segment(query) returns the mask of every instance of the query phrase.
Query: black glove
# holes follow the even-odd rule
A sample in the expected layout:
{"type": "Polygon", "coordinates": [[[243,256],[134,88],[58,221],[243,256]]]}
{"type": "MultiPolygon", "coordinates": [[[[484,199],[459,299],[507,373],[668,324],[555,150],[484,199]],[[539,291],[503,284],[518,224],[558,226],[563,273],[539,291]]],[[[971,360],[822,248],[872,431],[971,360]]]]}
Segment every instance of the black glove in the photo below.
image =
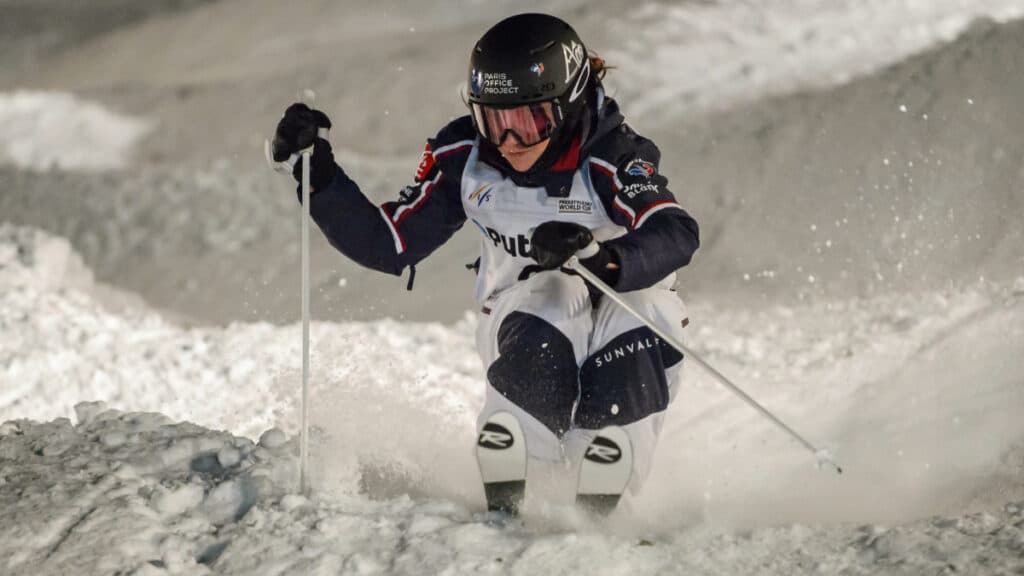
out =
{"type": "MultiPolygon", "coordinates": [[[[318,135],[319,129],[330,129],[331,121],[322,111],[312,109],[301,103],[295,103],[288,107],[277,126],[272,145],[273,159],[277,162],[288,161],[308,147],[313,146],[313,152],[310,159],[310,178],[311,188],[315,191],[327,186],[334,177],[339,168],[335,162],[330,144],[318,135]]],[[[301,176],[302,165],[301,161],[295,161],[291,171],[296,180],[301,183],[301,176]]]]}
{"type": "MultiPolygon", "coordinates": [[[[581,225],[567,222],[550,221],[541,224],[533,231],[530,241],[530,255],[543,269],[558,269],[579,251],[594,242],[593,236],[589,229],[581,225]]],[[[613,286],[617,283],[620,269],[613,253],[599,243],[597,252],[584,259],[580,258],[580,263],[608,285],[613,286]]]]}
{"type": "Polygon", "coordinates": [[[282,118],[278,123],[272,145],[273,159],[277,162],[287,161],[291,156],[312,145],[316,139],[320,128],[331,129],[331,120],[321,111],[312,109],[301,103],[295,103],[287,108],[282,118]]]}
{"type": "Polygon", "coordinates": [[[540,224],[533,232],[530,239],[531,246],[529,255],[544,269],[556,269],[562,266],[570,257],[593,241],[593,236],[589,229],[578,224],[568,222],[551,221],[540,224]]]}

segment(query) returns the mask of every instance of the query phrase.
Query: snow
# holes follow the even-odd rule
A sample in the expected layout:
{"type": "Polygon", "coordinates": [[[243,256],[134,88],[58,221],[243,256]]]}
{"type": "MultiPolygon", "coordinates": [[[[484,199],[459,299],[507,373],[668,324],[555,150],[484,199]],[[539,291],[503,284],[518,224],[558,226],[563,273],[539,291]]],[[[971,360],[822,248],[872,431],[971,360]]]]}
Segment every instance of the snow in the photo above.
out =
{"type": "MultiPolygon", "coordinates": [[[[270,197],[264,175],[237,174],[237,164],[214,154],[209,168],[143,166],[121,176],[59,172],[123,169],[152,122],[119,115],[69,92],[0,92],[0,187],[0,372],[0,574],[589,573],[599,574],[1012,573],[1024,571],[1024,354],[1024,281],[1017,238],[999,214],[1015,214],[1017,182],[983,173],[992,194],[957,214],[986,224],[960,231],[965,242],[992,243],[1011,281],[931,282],[928,289],[902,291],[882,282],[868,294],[837,293],[834,270],[871,275],[851,262],[871,246],[838,255],[858,214],[821,192],[804,220],[787,213],[819,256],[779,264],[748,245],[725,248],[718,261],[736,260],[752,292],[790,275],[801,282],[798,299],[704,297],[688,303],[692,322],[686,343],[821,449],[811,455],[693,366],[686,369],[644,492],[627,498],[609,522],[596,522],[570,508],[567,471],[552,467],[533,483],[522,519],[501,524],[485,515],[471,443],[485,375],[473,351],[476,322],[472,312],[449,324],[378,320],[313,323],[312,495],[297,494],[299,326],[264,322],[188,323],[121,290],[154,284],[203,295],[208,310],[261,295],[224,289],[231,263],[258,251],[257,283],[295,257],[292,237],[262,224],[285,209],[270,197]],[[188,251],[210,253],[215,284],[198,284],[188,251]],[[27,213],[13,197],[27,188],[39,217],[32,227],[15,224],[27,213]],[[129,271],[115,288],[93,278],[117,265],[129,271]],[[845,468],[842,476],[814,467],[826,454],[845,468]],[[70,213],[58,235],[53,222],[70,213]]],[[[844,82],[951,39],[979,16],[1004,21],[1024,14],[1017,0],[777,0],[649,3],[607,16],[611,2],[588,11],[565,1],[596,39],[616,69],[608,81],[633,118],[671,131],[667,118],[844,82]]],[[[204,109],[227,92],[236,97],[234,79],[294,69],[289,38],[255,34],[261,50],[251,50],[246,33],[203,38],[180,58],[151,39],[191,29],[168,17],[58,57],[43,86],[66,73],[91,95],[138,81],[141,90],[125,89],[127,110],[158,99],[144,76],[183,88],[154,111],[171,131],[154,150],[167,155],[241,149],[251,134],[226,130],[210,142],[208,128],[253,115],[244,105],[278,107],[274,94],[204,109]],[[209,43],[230,41],[232,57],[208,63],[209,43]],[[122,48],[133,37],[159,53],[122,48]],[[284,61],[256,67],[271,51],[284,61]]],[[[353,37],[385,36],[396,21],[424,43],[396,57],[404,76],[418,84],[416,57],[432,63],[423,75],[444,77],[427,45],[478,27],[468,20],[449,27],[454,8],[428,17],[406,12],[392,19],[387,6],[344,25],[368,27],[353,37]]],[[[390,140],[404,108],[373,57],[357,63],[381,77],[381,115],[337,145],[340,160],[376,186],[405,165],[391,155],[351,146],[370,131],[390,140]]],[[[860,202],[877,203],[894,230],[879,241],[945,250],[946,233],[907,238],[908,223],[939,220],[944,211],[884,212],[915,199],[865,197],[872,180],[862,182],[860,202]]],[[[964,129],[964,145],[943,158],[986,165],[1018,157],[1012,141],[964,129]]],[[[342,308],[381,285],[350,270],[320,277],[317,290],[339,293],[342,308]]],[[[951,178],[930,152],[905,164],[928,197],[969,193],[928,181],[951,178]]],[[[878,105],[904,122],[929,120],[913,90],[878,105]]],[[[907,153],[889,142],[870,149],[872,165],[903,167],[907,153]]],[[[955,98],[981,115],[1000,114],[987,87],[955,98]]],[[[331,3],[323,2],[317,43],[340,37],[331,3]]],[[[307,16],[289,8],[290,23],[305,40],[307,16]]],[[[901,273],[913,271],[909,250],[897,251],[901,273]]],[[[954,120],[936,107],[929,129],[954,120]]],[[[706,251],[722,245],[720,233],[709,227],[706,251]]],[[[308,54],[315,61],[355,51],[326,50],[308,54]]],[[[756,159],[793,150],[784,146],[757,151],[756,159]]],[[[257,86],[293,86],[293,75],[257,86]]],[[[717,212],[739,212],[727,196],[717,212]]],[[[233,14],[235,2],[208,8],[233,14]]],[[[733,219],[733,233],[755,227],[733,219]]]]}
{"type": "Polygon", "coordinates": [[[796,570],[879,570],[896,563],[922,570],[969,566],[983,556],[997,571],[1021,566],[1020,507],[999,509],[1006,500],[974,502],[978,476],[1003,480],[996,493],[1024,496],[1014,482],[1013,448],[1023,433],[1015,411],[1023,402],[1018,351],[1024,342],[1024,307],[1015,291],[990,288],[962,294],[900,295],[806,306],[719,310],[705,303],[691,306],[695,341],[709,360],[799,430],[828,444],[847,471],[842,477],[814,471],[814,459],[705,376],[690,369],[668,423],[649,486],[604,525],[594,524],[557,501],[531,499],[522,521],[503,528],[487,524],[469,444],[483,377],[471,345],[472,321],[452,326],[392,322],[319,324],[314,332],[314,499],[296,496],[296,420],[298,327],[242,324],[187,330],[162,320],[152,310],[114,313],[90,295],[95,286],[84,274],[57,274],[79,265],[64,241],[36,230],[0,226],[0,328],[0,389],[8,391],[0,407],[2,427],[0,476],[7,521],[0,525],[0,554],[12,574],[62,571],[73,563],[99,572],[196,573],[390,572],[401,573],[488,571],[519,573],[591,570],[599,574],[692,570],[789,574],[796,570]],[[934,356],[956,355],[966,341],[973,343],[953,365],[976,364],[967,373],[935,374],[934,356]],[[264,370],[230,370],[255,353],[265,359],[264,370]],[[187,418],[225,432],[178,421],[187,418]],[[985,512],[960,515],[973,505],[985,512]],[[112,408],[163,412],[120,412],[112,408]]]}
{"type": "Polygon", "coordinates": [[[644,4],[615,22],[615,28],[630,30],[622,45],[601,53],[616,69],[608,78],[613,90],[629,107],[631,113],[664,122],[665,116],[703,109],[723,109],[753,99],[805,89],[833,86],[902,60],[936,44],[951,41],[979,17],[1003,22],[1024,16],[1024,5],[1015,0],[775,0],[768,2],[736,2],[724,1],[644,4]]]}
{"type": "Polygon", "coordinates": [[[0,500],[6,519],[0,526],[0,567],[11,576],[60,573],[189,574],[401,574],[450,573],[567,574],[750,573],[773,574],[818,573],[1011,573],[1024,567],[1024,503],[1010,503],[996,510],[946,519],[935,518],[891,526],[877,524],[773,527],[736,533],[695,526],[673,532],[638,536],[595,524],[570,529],[516,522],[503,526],[491,524],[475,510],[444,500],[368,499],[357,494],[309,500],[294,494],[295,438],[274,450],[258,449],[247,439],[150,414],[104,410],[86,423],[58,419],[44,424],[23,420],[8,423],[0,436],[0,500]],[[210,455],[228,446],[246,455],[235,467],[212,466],[210,455]],[[131,440],[118,448],[103,447],[95,438],[115,430],[131,440]],[[62,445],[60,453],[40,454],[40,446],[62,445]],[[180,456],[169,461],[157,455],[173,448],[180,456]]]}
{"type": "Polygon", "coordinates": [[[0,162],[9,163],[21,168],[40,171],[56,168],[67,170],[100,170],[122,168],[128,162],[135,142],[151,129],[147,121],[114,113],[97,103],[83,100],[73,94],[63,92],[20,90],[14,92],[0,93],[0,162]]]}

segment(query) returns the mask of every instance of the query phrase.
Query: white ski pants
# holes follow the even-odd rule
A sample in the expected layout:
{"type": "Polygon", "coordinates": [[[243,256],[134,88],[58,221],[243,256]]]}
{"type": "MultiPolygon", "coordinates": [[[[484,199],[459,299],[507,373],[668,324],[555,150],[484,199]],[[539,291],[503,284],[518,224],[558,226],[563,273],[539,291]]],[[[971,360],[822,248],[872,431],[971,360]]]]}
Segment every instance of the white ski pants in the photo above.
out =
{"type": "MultiPolygon", "coordinates": [[[[488,300],[480,318],[476,336],[478,350],[487,372],[487,391],[485,405],[478,422],[478,431],[493,412],[508,411],[520,420],[531,459],[569,463],[577,470],[585,448],[602,427],[618,424],[629,434],[634,454],[630,491],[637,492],[648,474],[666,407],[675,395],[683,356],[659,339],[649,328],[606,297],[594,307],[583,279],[556,270],[538,273],[488,300]]],[[[621,295],[636,308],[672,335],[680,338],[686,317],[682,302],[669,287],[658,286],[621,295]]]]}

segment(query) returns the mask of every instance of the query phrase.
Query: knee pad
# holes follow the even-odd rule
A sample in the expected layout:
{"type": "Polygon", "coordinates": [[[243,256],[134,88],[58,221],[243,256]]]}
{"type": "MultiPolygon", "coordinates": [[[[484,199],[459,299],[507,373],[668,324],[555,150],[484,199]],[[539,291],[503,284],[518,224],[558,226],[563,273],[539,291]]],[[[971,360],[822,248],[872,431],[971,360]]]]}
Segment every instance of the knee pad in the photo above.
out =
{"type": "Polygon", "coordinates": [[[498,358],[487,368],[487,378],[492,387],[506,398],[542,423],[559,437],[570,427],[573,407],[578,395],[578,370],[572,342],[554,326],[541,318],[524,312],[512,312],[505,317],[498,330],[498,358]]]}
{"type": "Polygon", "coordinates": [[[580,370],[580,397],[575,416],[575,425],[587,429],[597,429],[610,425],[624,426],[666,409],[670,400],[665,369],[682,361],[682,354],[663,342],[648,327],[640,327],[620,334],[587,358],[580,370]]]}

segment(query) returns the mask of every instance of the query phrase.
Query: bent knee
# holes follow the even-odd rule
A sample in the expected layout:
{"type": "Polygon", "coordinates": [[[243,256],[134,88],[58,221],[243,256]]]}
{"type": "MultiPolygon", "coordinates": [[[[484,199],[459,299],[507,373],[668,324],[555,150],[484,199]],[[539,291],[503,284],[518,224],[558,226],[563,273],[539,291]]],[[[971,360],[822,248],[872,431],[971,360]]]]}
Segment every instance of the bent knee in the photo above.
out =
{"type": "Polygon", "coordinates": [[[666,368],[677,365],[682,359],[682,354],[663,342],[649,328],[641,327],[619,335],[587,358],[580,370],[580,398],[575,417],[576,425],[584,428],[595,429],[610,425],[624,426],[666,409],[670,398],[666,368]]]}

